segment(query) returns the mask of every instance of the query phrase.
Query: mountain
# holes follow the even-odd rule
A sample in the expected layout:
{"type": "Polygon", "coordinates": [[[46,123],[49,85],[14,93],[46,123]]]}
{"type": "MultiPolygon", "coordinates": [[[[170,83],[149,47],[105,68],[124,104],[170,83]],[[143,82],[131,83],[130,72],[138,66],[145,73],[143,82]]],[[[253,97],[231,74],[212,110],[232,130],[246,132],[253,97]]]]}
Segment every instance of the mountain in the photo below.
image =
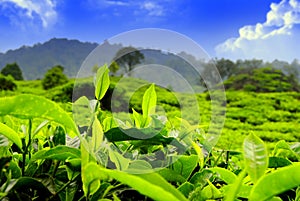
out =
{"type": "Polygon", "coordinates": [[[54,38],[42,44],[39,43],[32,46],[23,46],[18,49],[14,50],[10,50],[5,53],[0,53],[0,70],[8,63],[17,62],[23,72],[24,79],[37,79],[42,78],[47,70],[56,65],[60,65],[65,68],[64,72],[69,77],[75,77],[82,63],[89,53],[99,45],[97,43],[81,42],[77,40],[72,40],[54,38]]]}

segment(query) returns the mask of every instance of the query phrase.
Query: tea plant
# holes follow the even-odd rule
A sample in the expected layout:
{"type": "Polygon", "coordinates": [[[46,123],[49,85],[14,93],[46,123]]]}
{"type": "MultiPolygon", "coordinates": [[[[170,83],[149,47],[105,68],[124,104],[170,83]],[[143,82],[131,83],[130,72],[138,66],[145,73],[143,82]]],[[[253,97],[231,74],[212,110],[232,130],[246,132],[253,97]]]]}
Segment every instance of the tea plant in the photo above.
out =
{"type": "Polygon", "coordinates": [[[118,114],[110,114],[101,109],[101,101],[108,89],[110,83],[107,66],[103,66],[98,70],[95,80],[95,100],[90,100],[85,97],[80,97],[73,105],[74,119],[54,102],[35,95],[20,95],[19,96],[0,98],[0,199],[7,200],[163,200],[225,200],[229,201],[240,200],[300,200],[300,143],[290,144],[284,141],[279,141],[274,147],[273,151],[269,154],[264,142],[254,134],[250,134],[244,141],[242,151],[226,151],[214,149],[210,152],[205,151],[205,134],[200,125],[190,125],[186,120],[177,118],[179,127],[158,115],[155,109],[157,103],[155,85],[150,85],[143,95],[141,113],[134,110],[127,120],[121,121],[118,114]]]}

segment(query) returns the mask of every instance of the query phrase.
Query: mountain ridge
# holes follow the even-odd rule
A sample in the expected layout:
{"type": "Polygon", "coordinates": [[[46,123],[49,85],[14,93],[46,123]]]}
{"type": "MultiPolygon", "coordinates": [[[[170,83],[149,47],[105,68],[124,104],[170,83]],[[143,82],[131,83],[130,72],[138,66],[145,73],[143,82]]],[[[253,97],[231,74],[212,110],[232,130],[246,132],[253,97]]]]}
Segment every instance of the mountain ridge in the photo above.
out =
{"type": "Polygon", "coordinates": [[[23,73],[24,78],[30,80],[37,79],[41,79],[47,70],[56,65],[62,65],[65,69],[65,74],[69,77],[75,77],[82,63],[91,51],[95,49],[98,45],[97,43],[87,42],[82,42],[78,40],[74,39],[60,38],[53,38],[43,43],[37,43],[31,46],[21,46],[19,49],[9,50],[4,53],[0,53],[0,69],[2,69],[6,64],[16,62],[20,67],[23,73]]]}

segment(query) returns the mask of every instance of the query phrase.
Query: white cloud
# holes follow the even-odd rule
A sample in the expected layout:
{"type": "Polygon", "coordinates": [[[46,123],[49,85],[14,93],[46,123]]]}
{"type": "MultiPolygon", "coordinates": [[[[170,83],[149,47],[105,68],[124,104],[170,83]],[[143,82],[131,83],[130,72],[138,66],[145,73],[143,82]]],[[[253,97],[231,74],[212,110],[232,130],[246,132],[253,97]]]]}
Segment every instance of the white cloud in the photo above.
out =
{"type": "MultiPolygon", "coordinates": [[[[100,9],[104,9],[108,7],[114,7],[115,10],[118,11],[125,7],[127,9],[126,13],[131,11],[136,15],[142,16],[145,15],[149,17],[156,17],[165,16],[166,12],[169,10],[170,4],[170,0],[155,0],[157,1],[151,0],[142,1],[128,0],[88,0],[89,4],[90,5],[94,8],[100,9]]],[[[117,12],[120,17],[121,15],[117,12]]]]}
{"type": "Polygon", "coordinates": [[[140,7],[142,8],[140,9],[143,9],[147,11],[149,16],[163,16],[164,14],[164,9],[160,4],[159,6],[156,2],[152,1],[147,1],[143,3],[142,3],[140,7]]]}
{"type": "Polygon", "coordinates": [[[266,21],[262,23],[258,23],[255,25],[248,25],[239,29],[239,38],[231,38],[220,44],[215,49],[218,57],[228,57],[234,59],[245,59],[258,58],[268,60],[281,59],[289,61],[299,57],[300,47],[294,44],[300,44],[300,39],[298,36],[300,33],[298,28],[300,23],[300,3],[296,0],[283,0],[279,3],[272,3],[270,6],[270,10],[266,15],[266,21]]]}
{"type": "Polygon", "coordinates": [[[116,0],[88,0],[89,4],[92,6],[96,6],[98,8],[105,8],[111,6],[130,6],[130,2],[125,0],[126,1],[122,0],[124,1],[116,0]]]}
{"type": "Polygon", "coordinates": [[[57,19],[57,13],[55,9],[56,5],[56,4],[55,0],[0,0],[0,4],[1,5],[5,13],[5,10],[12,6],[23,10],[25,12],[21,12],[14,9],[14,12],[9,14],[14,16],[10,16],[9,15],[10,19],[15,19],[16,16],[19,15],[18,17],[21,18],[25,17],[28,19],[35,20],[35,18],[39,18],[41,21],[43,27],[46,28],[55,23],[57,19]]]}

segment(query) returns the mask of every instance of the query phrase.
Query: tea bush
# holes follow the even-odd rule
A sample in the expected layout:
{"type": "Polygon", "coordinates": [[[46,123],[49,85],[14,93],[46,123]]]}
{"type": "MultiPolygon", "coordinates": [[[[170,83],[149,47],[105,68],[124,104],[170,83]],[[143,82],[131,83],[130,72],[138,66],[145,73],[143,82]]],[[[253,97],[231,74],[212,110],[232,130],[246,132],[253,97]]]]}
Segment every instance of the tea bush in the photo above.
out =
{"type": "MultiPolygon", "coordinates": [[[[205,150],[205,133],[199,131],[199,125],[191,125],[182,119],[184,126],[177,129],[167,122],[160,121],[153,109],[157,102],[155,86],[151,85],[145,92],[142,99],[142,112],[138,113],[134,111],[127,123],[115,124],[117,119],[101,109],[99,103],[104,96],[109,87],[108,69],[104,66],[98,70],[96,79],[95,96],[97,104],[90,110],[85,103],[89,104],[88,98],[82,97],[74,103],[80,106],[75,114],[80,115],[75,121],[81,125],[80,132],[72,118],[57,104],[42,97],[31,95],[23,95],[1,98],[0,105],[0,114],[1,118],[0,129],[0,198],[4,200],[131,200],[224,200],[228,201],[241,200],[259,201],[264,200],[298,200],[300,196],[300,143],[291,143],[281,140],[274,145],[273,151],[269,152],[264,142],[258,137],[261,133],[233,131],[224,137],[232,142],[232,138],[243,141],[240,151],[226,150],[215,148],[211,150],[205,150]],[[141,154],[148,157],[135,158],[127,154],[131,152],[141,154]],[[163,167],[166,158],[175,160],[163,167]],[[147,172],[158,166],[157,172],[147,172]],[[240,138],[241,133],[247,135],[244,139],[240,138]],[[146,138],[142,136],[152,134],[156,134],[146,138]],[[157,157],[155,163],[152,157],[157,157]],[[169,151],[164,149],[173,147],[169,151]],[[117,152],[112,149],[118,148],[117,152]]],[[[249,129],[250,124],[246,124],[243,129],[249,129]]],[[[231,120],[228,126],[238,120],[231,120]]],[[[262,135],[266,136],[265,131],[262,135]]]]}

